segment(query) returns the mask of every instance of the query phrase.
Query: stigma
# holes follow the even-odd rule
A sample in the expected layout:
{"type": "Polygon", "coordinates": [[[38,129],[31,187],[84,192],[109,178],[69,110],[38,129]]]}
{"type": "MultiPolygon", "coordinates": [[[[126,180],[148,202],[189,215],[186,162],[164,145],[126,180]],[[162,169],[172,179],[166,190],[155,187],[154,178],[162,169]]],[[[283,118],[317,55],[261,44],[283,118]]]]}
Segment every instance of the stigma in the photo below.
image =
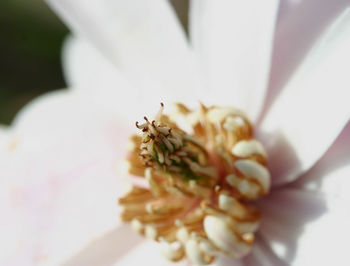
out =
{"type": "Polygon", "coordinates": [[[211,264],[217,256],[224,255],[237,260],[249,254],[254,243],[255,234],[259,228],[261,215],[253,202],[269,193],[270,186],[270,174],[266,166],[266,153],[260,142],[254,139],[252,125],[242,112],[233,108],[200,105],[197,110],[192,110],[181,104],[176,104],[177,114],[171,117],[163,113],[164,105],[161,103],[161,108],[152,121],[145,117],[142,124],[137,122],[136,126],[140,133],[131,137],[130,153],[127,159],[129,164],[129,173],[148,186],[134,185],[126,195],[119,199],[119,204],[124,208],[120,218],[126,222],[130,222],[134,231],[160,243],[160,252],[170,261],[179,261],[187,258],[191,263],[199,265],[211,264]],[[188,132],[182,129],[177,121],[186,121],[190,126],[188,132]]]}

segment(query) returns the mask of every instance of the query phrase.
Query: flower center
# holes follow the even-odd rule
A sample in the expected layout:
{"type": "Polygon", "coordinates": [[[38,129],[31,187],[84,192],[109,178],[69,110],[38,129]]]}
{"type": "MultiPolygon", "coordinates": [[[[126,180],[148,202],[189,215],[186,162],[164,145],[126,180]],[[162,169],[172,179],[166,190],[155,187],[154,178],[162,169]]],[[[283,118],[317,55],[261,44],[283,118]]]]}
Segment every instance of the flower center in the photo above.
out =
{"type": "Polygon", "coordinates": [[[173,261],[178,261],[186,257],[193,263],[201,265],[212,263],[220,253],[233,258],[241,258],[250,252],[254,241],[254,233],[258,230],[260,219],[260,212],[250,203],[267,194],[270,186],[270,174],[266,167],[266,154],[261,144],[253,138],[252,126],[244,114],[234,108],[212,107],[200,106],[199,110],[191,110],[181,104],[177,104],[178,115],[186,118],[191,127],[191,132],[186,132],[180,128],[176,122],[163,113],[163,103],[161,109],[152,122],[145,117],[145,123],[136,125],[141,131],[141,136],[135,134],[131,139],[133,144],[128,160],[130,164],[129,173],[147,181],[148,187],[133,185],[132,190],[118,201],[123,207],[122,220],[130,222],[135,231],[161,243],[163,256],[173,261]]]}

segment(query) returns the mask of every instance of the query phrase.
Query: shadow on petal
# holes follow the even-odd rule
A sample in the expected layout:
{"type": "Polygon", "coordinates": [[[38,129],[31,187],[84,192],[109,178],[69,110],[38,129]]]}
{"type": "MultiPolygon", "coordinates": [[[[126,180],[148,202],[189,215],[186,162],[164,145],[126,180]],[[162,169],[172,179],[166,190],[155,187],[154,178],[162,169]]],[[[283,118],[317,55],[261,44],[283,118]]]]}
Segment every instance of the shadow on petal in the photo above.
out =
{"type": "Polygon", "coordinates": [[[255,265],[264,266],[288,266],[289,264],[285,261],[278,257],[268,245],[264,239],[260,236],[257,236],[257,237],[252,251],[253,252],[243,259],[243,265],[246,266],[257,266],[255,265]]]}
{"type": "Polygon", "coordinates": [[[343,130],[336,140],[328,150],[323,156],[309,171],[304,174],[294,183],[293,183],[295,187],[302,188],[308,188],[312,190],[322,190],[323,183],[330,173],[345,166],[350,164],[350,123],[349,121],[343,130]]]}
{"type": "Polygon", "coordinates": [[[212,266],[245,266],[244,262],[241,260],[236,260],[223,255],[219,255],[214,262],[212,266]]]}
{"type": "Polygon", "coordinates": [[[259,233],[260,237],[266,241],[266,244],[271,250],[275,254],[289,265],[295,258],[297,252],[298,240],[301,234],[303,234],[305,226],[310,222],[320,218],[327,210],[325,199],[319,194],[293,188],[288,186],[274,191],[267,197],[258,203],[260,209],[263,214],[263,219],[259,233]]]}
{"type": "Polygon", "coordinates": [[[118,260],[128,253],[129,250],[142,243],[142,239],[139,235],[132,232],[130,226],[125,224],[120,226],[109,232],[108,232],[85,247],[75,255],[61,265],[64,266],[89,265],[96,265],[103,266],[112,265],[118,260]]]}
{"type": "Polygon", "coordinates": [[[288,182],[291,175],[294,171],[301,168],[301,163],[292,147],[282,133],[278,132],[274,132],[276,133],[268,134],[264,133],[260,134],[259,139],[262,139],[262,143],[264,143],[268,156],[268,167],[270,171],[271,175],[271,180],[272,186],[277,186],[282,184],[288,182]]]}

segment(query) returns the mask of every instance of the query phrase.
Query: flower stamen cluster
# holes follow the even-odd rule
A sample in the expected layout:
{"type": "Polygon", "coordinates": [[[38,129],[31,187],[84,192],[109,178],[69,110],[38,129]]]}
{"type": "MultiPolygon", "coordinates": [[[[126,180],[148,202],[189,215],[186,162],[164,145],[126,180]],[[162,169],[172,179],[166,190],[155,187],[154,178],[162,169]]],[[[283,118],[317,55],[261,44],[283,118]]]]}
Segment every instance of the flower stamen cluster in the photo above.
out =
{"type": "Polygon", "coordinates": [[[187,257],[193,264],[211,264],[220,253],[235,258],[240,258],[249,253],[254,242],[254,234],[258,229],[260,221],[260,213],[250,202],[267,194],[270,186],[270,174],[266,167],[266,154],[261,144],[254,139],[251,124],[242,113],[232,108],[212,107],[207,108],[203,104],[198,110],[192,111],[181,104],[177,104],[178,113],[186,118],[192,127],[192,132],[186,133],[176,123],[163,113],[163,107],[152,122],[146,118],[143,124],[136,123],[137,128],[141,130],[141,136],[131,136],[132,146],[128,160],[130,164],[129,173],[147,181],[148,187],[135,186],[118,202],[125,208],[120,218],[127,222],[131,222],[133,229],[149,238],[161,243],[163,255],[174,262],[187,257]]]}

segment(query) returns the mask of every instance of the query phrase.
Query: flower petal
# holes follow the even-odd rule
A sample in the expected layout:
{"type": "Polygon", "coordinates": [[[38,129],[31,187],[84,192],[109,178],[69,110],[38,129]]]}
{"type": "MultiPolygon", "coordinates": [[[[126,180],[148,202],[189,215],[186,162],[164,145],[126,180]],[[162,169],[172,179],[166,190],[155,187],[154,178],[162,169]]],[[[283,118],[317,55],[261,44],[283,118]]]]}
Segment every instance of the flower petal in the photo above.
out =
{"type": "Polygon", "coordinates": [[[131,225],[123,224],[108,232],[91,243],[85,247],[72,257],[62,264],[64,266],[89,265],[112,265],[123,258],[130,250],[134,249],[143,242],[143,239],[137,234],[131,230],[131,225]]]}
{"type": "MultiPolygon", "coordinates": [[[[106,109],[108,108],[110,112],[118,116],[126,122],[135,121],[147,114],[153,113],[155,109],[154,105],[144,103],[145,98],[140,96],[143,88],[133,86],[122,74],[119,69],[106,58],[90,43],[84,39],[71,36],[65,41],[63,52],[63,57],[64,71],[67,82],[75,90],[81,90],[90,95],[92,100],[101,105],[106,109]],[[135,108],[141,106],[143,108],[135,108]]],[[[158,97],[156,105],[158,107],[160,99],[158,97]]]]}
{"type": "Polygon", "coordinates": [[[296,187],[318,192],[326,193],[326,191],[331,194],[335,194],[344,186],[340,183],[333,183],[331,179],[328,178],[328,174],[340,168],[350,164],[350,121],[333,144],[320,160],[307,172],[292,184],[296,187]]]}
{"type": "Polygon", "coordinates": [[[87,89],[104,90],[106,86],[114,86],[120,90],[124,87],[126,82],[122,76],[119,69],[117,68],[97,49],[93,45],[83,38],[78,38],[74,36],[70,36],[64,41],[63,52],[63,67],[65,78],[68,84],[73,89],[87,89]]]}
{"type": "Polygon", "coordinates": [[[9,130],[11,130],[7,127],[2,125],[0,125],[0,158],[2,153],[3,154],[8,147],[9,141],[9,137],[10,133],[9,130]]]}
{"type": "MultiPolygon", "coordinates": [[[[276,29],[273,54],[270,77],[269,89],[265,100],[263,114],[271,107],[272,103],[283,88],[286,83],[317,39],[322,33],[333,21],[349,4],[346,0],[335,0],[331,1],[325,0],[314,0],[302,1],[290,0],[288,1],[281,1],[281,5],[278,13],[278,21],[276,29]]],[[[261,113],[261,118],[264,116],[261,113]]]]}
{"type": "Polygon", "coordinates": [[[326,215],[322,216],[319,220],[312,223],[306,227],[305,231],[299,240],[299,247],[295,262],[295,265],[329,265],[333,263],[336,265],[348,265],[350,261],[348,254],[347,241],[350,236],[350,230],[349,226],[350,222],[349,206],[350,198],[348,193],[350,170],[350,166],[348,165],[329,173],[327,177],[323,179],[322,192],[326,195],[329,211],[326,215]]]}
{"type": "MultiPolygon", "coordinates": [[[[165,97],[168,101],[186,99],[186,96],[194,100],[196,84],[191,53],[186,40],[185,34],[168,1],[158,0],[145,1],[137,0],[124,1],[120,0],[109,1],[93,0],[78,0],[74,1],[66,0],[48,0],[49,4],[63,17],[77,36],[85,38],[90,42],[127,77],[129,81],[139,88],[139,98],[143,99],[143,103],[151,104],[155,101],[159,104],[160,98],[165,97]],[[167,90],[166,96],[162,95],[163,90],[167,90]]],[[[95,67],[96,73],[100,70],[95,67]]]]}
{"type": "Polygon", "coordinates": [[[270,157],[272,180],[275,185],[293,181],[302,173],[309,169],[324,153],[336,138],[348,121],[350,116],[350,109],[348,104],[350,80],[347,69],[350,69],[350,53],[348,47],[350,47],[350,11],[348,10],[338,18],[313,49],[311,53],[280,95],[263,120],[261,128],[265,139],[265,146],[270,157]]]}
{"type": "Polygon", "coordinates": [[[1,227],[6,234],[0,242],[6,249],[0,260],[0,264],[9,265],[13,263],[31,265],[58,265],[94,239],[115,227],[118,219],[118,210],[115,199],[123,192],[123,178],[118,172],[118,163],[124,156],[125,131],[116,118],[109,116],[83,96],[67,91],[60,91],[43,96],[24,108],[16,119],[11,136],[14,144],[0,163],[0,190],[1,227]]]}
{"type": "Polygon", "coordinates": [[[298,241],[303,234],[304,229],[310,224],[314,223],[328,211],[325,200],[322,194],[312,193],[291,187],[286,187],[274,191],[266,198],[260,202],[259,207],[263,216],[262,222],[259,233],[265,241],[266,246],[275,253],[276,258],[286,262],[286,265],[290,265],[295,259],[299,251],[298,241]]]}
{"type": "Polygon", "coordinates": [[[350,235],[350,230],[348,226],[350,222],[350,216],[348,210],[348,205],[350,201],[350,197],[348,192],[350,171],[350,122],[346,128],[321,160],[319,160],[315,166],[292,185],[305,190],[311,194],[323,194],[326,199],[328,207],[328,212],[318,220],[306,227],[305,234],[301,235],[299,242],[300,250],[297,255],[295,261],[296,265],[314,264],[323,265],[328,265],[332,263],[339,265],[346,265],[350,263],[349,257],[347,255],[346,242],[350,235]],[[315,253],[317,249],[317,256],[315,253]]]}
{"type": "Polygon", "coordinates": [[[251,118],[256,119],[262,106],[267,85],[277,9],[279,4],[279,0],[259,1],[251,1],[229,0],[225,1],[191,0],[190,33],[192,42],[203,68],[204,75],[207,79],[208,88],[206,100],[212,103],[229,104],[247,111],[251,118]]]}
{"type": "Polygon", "coordinates": [[[243,265],[246,266],[257,266],[255,265],[268,266],[274,265],[283,266],[287,266],[288,264],[284,261],[277,257],[274,253],[266,243],[266,241],[261,237],[259,237],[255,240],[254,245],[251,254],[250,254],[244,258],[243,259],[243,265]]]}
{"type": "MultiPolygon", "coordinates": [[[[142,265],[146,263],[153,266],[172,266],[175,264],[169,261],[162,256],[160,252],[160,244],[152,240],[143,240],[141,244],[132,249],[129,250],[127,254],[119,259],[113,266],[136,265],[142,265]]],[[[181,261],[175,265],[183,266],[188,265],[187,261],[181,261]]]]}
{"type": "Polygon", "coordinates": [[[214,261],[212,265],[215,266],[246,266],[242,260],[234,259],[224,255],[219,255],[214,261]]]}
{"type": "MultiPolygon", "coordinates": [[[[17,115],[14,120],[12,128],[14,137],[16,137],[23,147],[29,146],[34,149],[36,148],[41,149],[46,148],[46,145],[56,145],[60,142],[68,139],[88,137],[92,132],[98,137],[99,130],[104,130],[108,132],[107,126],[112,127],[109,140],[116,137],[111,134],[121,125],[120,120],[120,116],[117,116],[107,108],[100,102],[96,102],[92,95],[82,92],[73,92],[69,90],[61,90],[59,91],[51,92],[37,98],[24,107],[17,115]]],[[[124,128],[120,133],[120,138],[124,141],[128,132],[124,128]]]]}
{"type": "Polygon", "coordinates": [[[265,205],[263,211],[266,218],[261,228],[261,232],[269,241],[275,251],[294,265],[348,265],[350,261],[349,257],[347,253],[348,248],[347,241],[350,236],[350,228],[349,230],[350,216],[348,210],[348,204],[350,200],[349,194],[347,189],[349,185],[350,166],[348,165],[320,177],[324,182],[323,189],[316,191],[302,191],[294,195],[295,199],[288,203],[287,200],[291,199],[286,191],[282,191],[276,200],[275,203],[271,202],[265,205]],[[316,199],[315,195],[322,195],[326,204],[326,210],[322,215],[322,210],[316,206],[310,205],[312,199],[316,199]],[[314,218],[310,219],[310,214],[317,214],[314,218]],[[284,203],[279,201],[279,199],[284,199],[284,203]]]}

